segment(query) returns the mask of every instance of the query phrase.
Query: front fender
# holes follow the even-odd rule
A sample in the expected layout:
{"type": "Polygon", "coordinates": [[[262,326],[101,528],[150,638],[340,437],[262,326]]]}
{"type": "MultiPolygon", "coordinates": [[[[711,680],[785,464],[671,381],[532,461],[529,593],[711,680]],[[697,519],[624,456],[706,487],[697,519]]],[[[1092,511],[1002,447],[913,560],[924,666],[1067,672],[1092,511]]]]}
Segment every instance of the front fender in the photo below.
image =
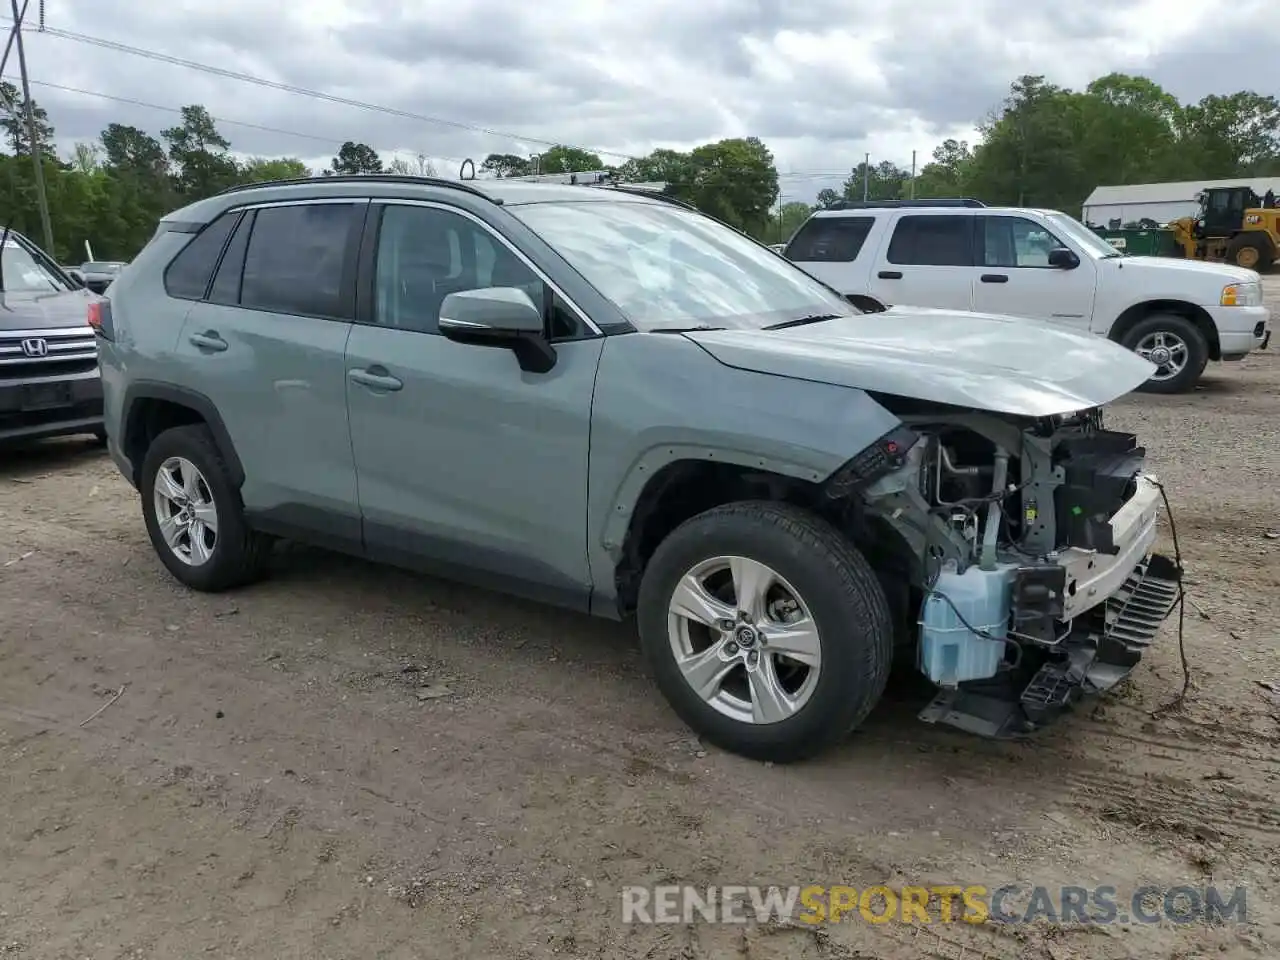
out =
{"type": "Polygon", "coordinates": [[[634,511],[649,481],[671,463],[687,459],[732,464],[821,483],[857,453],[902,422],[861,390],[727,367],[687,338],[676,334],[633,334],[609,337],[601,357],[593,399],[588,500],[589,559],[597,604],[606,606],[614,601],[614,574],[634,511]]]}

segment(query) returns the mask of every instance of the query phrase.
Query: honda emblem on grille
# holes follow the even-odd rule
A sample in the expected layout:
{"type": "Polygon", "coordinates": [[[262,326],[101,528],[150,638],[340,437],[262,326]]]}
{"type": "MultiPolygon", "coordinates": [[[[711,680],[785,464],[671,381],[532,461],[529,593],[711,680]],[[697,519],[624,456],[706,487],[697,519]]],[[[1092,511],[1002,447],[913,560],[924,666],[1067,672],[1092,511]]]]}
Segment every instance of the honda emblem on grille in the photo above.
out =
{"type": "Polygon", "coordinates": [[[46,340],[42,338],[29,338],[21,341],[21,347],[24,353],[27,357],[36,358],[45,357],[48,353],[48,345],[46,340]]]}

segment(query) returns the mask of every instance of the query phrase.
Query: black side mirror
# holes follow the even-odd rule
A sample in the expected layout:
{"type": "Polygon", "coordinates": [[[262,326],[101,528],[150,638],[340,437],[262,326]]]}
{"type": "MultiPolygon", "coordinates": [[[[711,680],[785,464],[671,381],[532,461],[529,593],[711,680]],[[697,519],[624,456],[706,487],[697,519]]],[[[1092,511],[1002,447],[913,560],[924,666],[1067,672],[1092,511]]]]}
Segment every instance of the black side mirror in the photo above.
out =
{"type": "Polygon", "coordinates": [[[1072,250],[1062,247],[1049,250],[1048,257],[1048,266],[1061,269],[1074,269],[1080,265],[1079,257],[1072,250]]]}
{"type": "Polygon", "coordinates": [[[547,373],[554,367],[557,357],[545,335],[543,313],[524,290],[516,287],[491,287],[452,293],[445,297],[440,310],[438,328],[441,334],[454,342],[482,346],[500,347],[513,350],[522,369],[538,373],[547,373]]]}

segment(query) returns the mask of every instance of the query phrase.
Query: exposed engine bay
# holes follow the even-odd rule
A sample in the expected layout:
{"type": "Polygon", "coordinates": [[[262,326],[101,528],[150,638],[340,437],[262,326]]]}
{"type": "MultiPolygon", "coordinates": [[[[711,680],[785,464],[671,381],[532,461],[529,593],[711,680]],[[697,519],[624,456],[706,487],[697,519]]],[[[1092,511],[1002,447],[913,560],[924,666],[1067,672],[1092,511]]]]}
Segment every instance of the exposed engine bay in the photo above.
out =
{"type": "Polygon", "coordinates": [[[903,568],[915,617],[916,666],[940,691],[920,716],[991,737],[1028,734],[1082,696],[1110,689],[1135,666],[1178,600],[1180,571],[1176,562],[1152,553],[1162,495],[1158,482],[1144,472],[1145,452],[1134,435],[1105,429],[1100,407],[1056,417],[1028,418],[950,408],[896,411],[904,425],[879,440],[831,479],[830,495],[859,493],[868,519],[895,532],[914,561],[903,568]]]}

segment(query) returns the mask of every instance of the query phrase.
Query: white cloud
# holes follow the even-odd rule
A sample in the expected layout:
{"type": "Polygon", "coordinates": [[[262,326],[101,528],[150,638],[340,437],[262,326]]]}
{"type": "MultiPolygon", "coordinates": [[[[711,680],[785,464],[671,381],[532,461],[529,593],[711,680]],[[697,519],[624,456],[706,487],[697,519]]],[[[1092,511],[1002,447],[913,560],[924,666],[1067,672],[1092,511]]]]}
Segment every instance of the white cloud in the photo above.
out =
{"type": "MultiPolygon", "coordinates": [[[[615,0],[611,3],[568,0],[553,6],[508,0],[459,0],[451,4],[381,0],[313,0],[305,4],[188,0],[142,5],[133,0],[46,0],[47,25],[218,67],[493,131],[485,133],[311,99],[51,35],[29,29],[26,48],[33,78],[163,106],[203,103],[214,116],[307,135],[311,138],[223,124],[223,133],[245,154],[298,156],[320,165],[347,139],[367,142],[386,155],[429,154],[447,174],[464,157],[482,158],[489,152],[532,153],[554,140],[613,152],[612,161],[661,146],[680,148],[727,136],[759,135],[776,154],[785,194],[812,196],[868,153],[907,166],[915,149],[922,165],[938,141],[949,136],[973,139],[973,127],[1002,97],[1017,74],[1042,73],[1052,82],[1075,87],[1111,70],[1147,71],[1184,99],[1251,85],[1263,92],[1280,88],[1277,58],[1239,56],[1280,39],[1280,25],[1267,0],[1237,0],[1231,11],[1232,30],[1220,43],[1213,41],[1211,5],[1183,0],[1078,0],[1058,4],[1033,0],[920,0],[890,5],[878,0],[615,0]],[[1240,71],[1225,75],[1221,64],[1242,62],[1240,71]]],[[[176,114],[37,86],[33,92],[49,112],[63,145],[94,138],[109,121],[133,124],[157,135],[176,114]]]]}

